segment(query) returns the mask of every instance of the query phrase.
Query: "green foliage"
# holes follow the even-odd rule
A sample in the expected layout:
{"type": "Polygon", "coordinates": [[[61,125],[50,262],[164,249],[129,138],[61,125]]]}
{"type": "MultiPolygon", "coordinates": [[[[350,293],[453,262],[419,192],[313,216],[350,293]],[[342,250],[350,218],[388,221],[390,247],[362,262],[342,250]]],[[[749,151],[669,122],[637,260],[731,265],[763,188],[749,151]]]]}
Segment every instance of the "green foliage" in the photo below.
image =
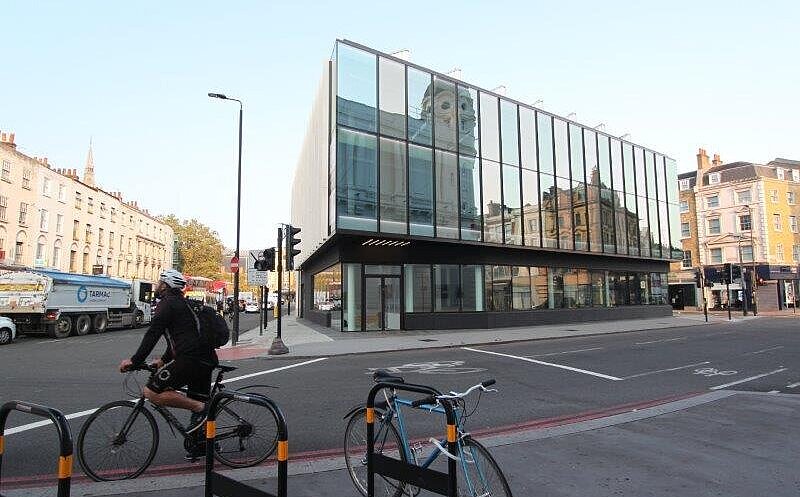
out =
{"type": "Polygon", "coordinates": [[[222,279],[220,264],[223,248],[222,243],[217,232],[195,219],[187,220],[182,220],[171,214],[167,216],[162,216],[160,220],[172,227],[177,237],[179,269],[184,273],[193,276],[201,276],[216,279],[222,279]]]}

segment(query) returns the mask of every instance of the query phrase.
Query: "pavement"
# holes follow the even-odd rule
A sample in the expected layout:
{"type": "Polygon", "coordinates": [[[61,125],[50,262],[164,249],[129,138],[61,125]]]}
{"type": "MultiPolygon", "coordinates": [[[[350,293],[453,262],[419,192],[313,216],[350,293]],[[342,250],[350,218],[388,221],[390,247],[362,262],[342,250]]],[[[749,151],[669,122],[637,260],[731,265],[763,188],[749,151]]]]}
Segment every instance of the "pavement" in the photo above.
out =
{"type": "MultiPolygon", "coordinates": [[[[700,496],[723,495],[727,497],[796,496],[800,493],[800,476],[795,468],[800,450],[800,434],[792,428],[800,408],[800,396],[751,392],[715,391],[565,417],[541,420],[500,433],[474,434],[492,453],[507,477],[515,496],[593,497],[630,496],[700,496]]],[[[357,496],[340,454],[292,454],[290,441],[288,495],[292,497],[357,496]]],[[[122,495],[133,497],[194,497],[203,494],[203,473],[163,477],[140,478],[132,481],[73,485],[71,495],[75,497],[122,495]]],[[[220,471],[225,475],[271,493],[276,493],[275,466],[220,471]]],[[[53,489],[10,490],[6,496],[55,496],[53,489]]]]}
{"type": "MultiPolygon", "coordinates": [[[[793,394],[717,390],[705,391],[545,419],[535,419],[516,425],[473,433],[491,451],[505,473],[515,496],[696,496],[723,495],[727,497],[800,496],[800,473],[795,469],[800,448],[800,433],[793,429],[800,406],[800,396],[793,394]]],[[[701,331],[708,325],[724,326],[728,316],[710,315],[707,324],[702,314],[678,313],[670,317],[485,330],[344,333],[333,331],[288,316],[283,319],[282,339],[291,352],[282,358],[319,357],[594,335],[689,326],[701,331]]],[[[293,453],[291,436],[289,442],[289,497],[358,496],[348,476],[342,456],[335,450],[293,453]]],[[[203,495],[203,473],[143,477],[126,482],[74,484],[71,496],[189,497],[203,495]]],[[[238,346],[227,346],[218,352],[225,361],[269,356],[267,352],[275,336],[275,322],[272,318],[262,334],[257,327],[241,334],[238,346]]],[[[223,474],[274,494],[276,486],[274,462],[264,466],[235,470],[220,470],[223,474]]],[[[4,496],[55,496],[53,487],[6,490],[4,496]]],[[[289,421],[290,434],[303,429],[289,421]]],[[[735,321],[763,319],[739,315],[735,321]]]]}

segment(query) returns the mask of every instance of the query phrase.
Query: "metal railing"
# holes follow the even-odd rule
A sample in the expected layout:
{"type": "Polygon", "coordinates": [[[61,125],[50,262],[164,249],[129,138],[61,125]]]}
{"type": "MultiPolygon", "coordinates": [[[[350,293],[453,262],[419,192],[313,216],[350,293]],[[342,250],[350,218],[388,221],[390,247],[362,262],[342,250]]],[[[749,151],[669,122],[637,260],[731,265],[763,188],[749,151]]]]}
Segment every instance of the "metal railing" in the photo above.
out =
{"type": "Polygon", "coordinates": [[[50,419],[56,427],[59,439],[59,456],[56,469],[58,480],[58,497],[69,497],[70,492],[73,458],[73,442],[71,432],[66,419],[60,411],[49,407],[22,401],[11,401],[0,406],[0,486],[2,482],[2,464],[4,453],[4,444],[5,440],[3,435],[7,418],[11,411],[18,411],[50,419]]]}

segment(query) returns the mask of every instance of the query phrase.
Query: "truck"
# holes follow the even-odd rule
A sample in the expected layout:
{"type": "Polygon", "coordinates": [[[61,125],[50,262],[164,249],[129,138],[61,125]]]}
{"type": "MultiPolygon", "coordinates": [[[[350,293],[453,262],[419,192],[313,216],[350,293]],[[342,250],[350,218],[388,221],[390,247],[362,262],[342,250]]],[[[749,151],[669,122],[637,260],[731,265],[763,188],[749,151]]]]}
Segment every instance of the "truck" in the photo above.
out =
{"type": "Polygon", "coordinates": [[[93,276],[45,270],[32,270],[0,273],[0,315],[11,318],[17,328],[17,333],[45,333],[53,338],[65,338],[71,335],[83,336],[91,332],[102,333],[111,328],[133,327],[150,317],[136,305],[131,283],[106,276],[93,276]]]}

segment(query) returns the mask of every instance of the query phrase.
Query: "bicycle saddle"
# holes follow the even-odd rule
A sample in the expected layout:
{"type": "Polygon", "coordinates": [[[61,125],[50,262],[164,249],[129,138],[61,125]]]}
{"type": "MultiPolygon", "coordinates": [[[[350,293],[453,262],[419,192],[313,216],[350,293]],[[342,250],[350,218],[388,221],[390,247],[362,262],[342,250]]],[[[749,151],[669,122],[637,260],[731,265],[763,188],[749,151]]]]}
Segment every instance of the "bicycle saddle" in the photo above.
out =
{"type": "Polygon", "coordinates": [[[404,379],[385,370],[380,369],[373,372],[373,378],[375,382],[391,382],[404,383],[404,379]]]}
{"type": "Polygon", "coordinates": [[[238,367],[219,365],[215,365],[214,369],[218,369],[222,371],[223,372],[230,372],[234,371],[239,368],[236,368],[238,367]]]}

